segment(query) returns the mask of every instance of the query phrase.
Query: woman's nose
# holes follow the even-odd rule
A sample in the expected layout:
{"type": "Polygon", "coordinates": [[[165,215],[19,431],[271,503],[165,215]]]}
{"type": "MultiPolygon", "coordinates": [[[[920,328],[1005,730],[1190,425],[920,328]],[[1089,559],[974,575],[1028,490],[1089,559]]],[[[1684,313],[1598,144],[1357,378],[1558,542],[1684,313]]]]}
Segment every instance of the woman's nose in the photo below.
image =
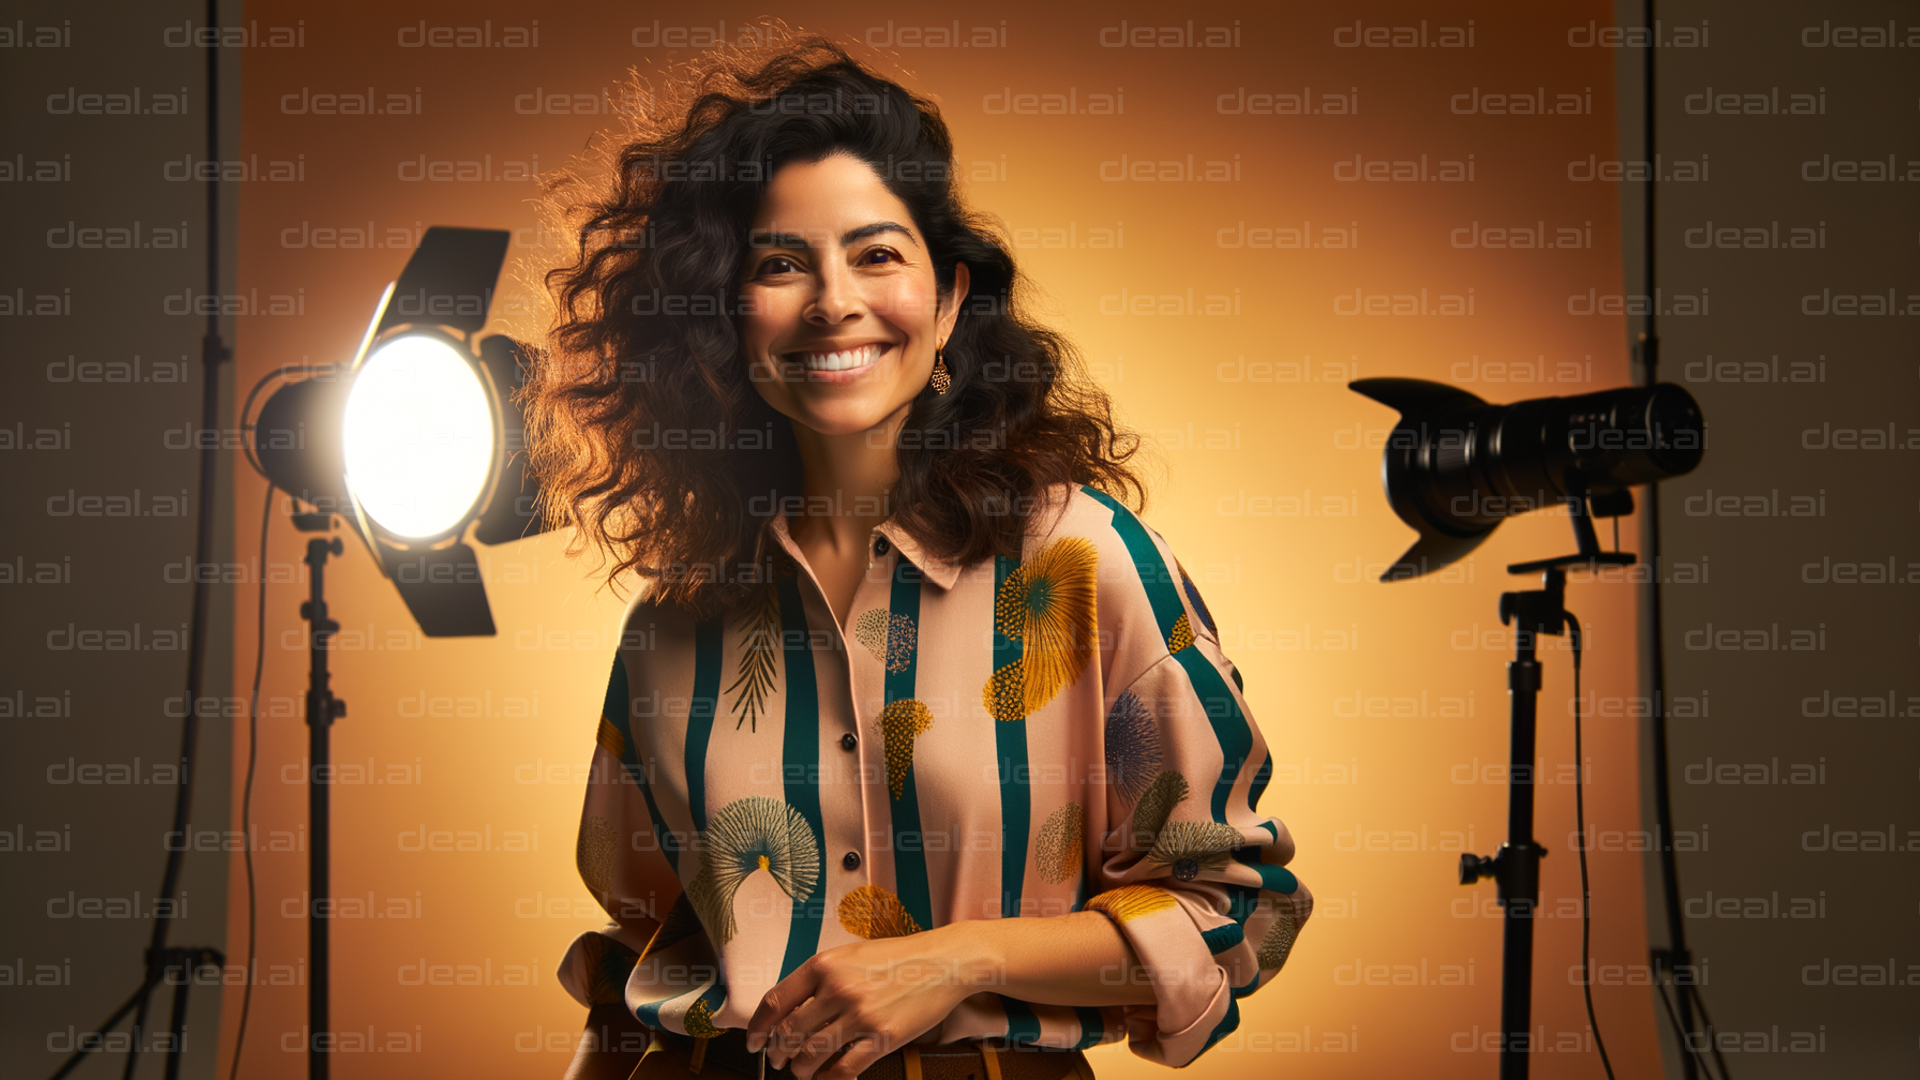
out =
{"type": "Polygon", "coordinates": [[[828,324],[837,324],[864,313],[867,306],[850,269],[836,262],[823,268],[819,276],[817,291],[808,312],[809,317],[828,324]]]}

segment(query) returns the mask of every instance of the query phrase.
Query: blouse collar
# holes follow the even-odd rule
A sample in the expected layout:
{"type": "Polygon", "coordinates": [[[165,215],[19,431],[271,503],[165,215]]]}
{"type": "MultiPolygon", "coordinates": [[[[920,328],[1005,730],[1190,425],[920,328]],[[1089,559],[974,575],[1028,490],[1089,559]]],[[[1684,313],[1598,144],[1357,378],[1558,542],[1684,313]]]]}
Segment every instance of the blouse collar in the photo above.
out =
{"type": "MultiPolygon", "coordinates": [[[[940,560],[925,549],[911,534],[890,519],[873,529],[869,541],[869,551],[875,538],[882,536],[922,573],[924,577],[944,590],[950,590],[957,582],[963,568],[957,563],[940,560]]],[[[804,561],[803,556],[790,534],[787,515],[779,514],[772,521],[773,532],[784,550],[797,560],[804,561]]]]}

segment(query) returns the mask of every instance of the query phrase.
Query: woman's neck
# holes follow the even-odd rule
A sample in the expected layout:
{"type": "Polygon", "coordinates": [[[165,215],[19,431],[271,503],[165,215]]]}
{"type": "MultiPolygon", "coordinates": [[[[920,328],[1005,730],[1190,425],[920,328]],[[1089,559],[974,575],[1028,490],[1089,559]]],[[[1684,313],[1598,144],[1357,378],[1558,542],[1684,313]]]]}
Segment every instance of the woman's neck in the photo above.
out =
{"type": "Polygon", "coordinates": [[[896,449],[897,435],[904,423],[909,407],[905,407],[871,430],[845,435],[825,435],[796,422],[793,427],[804,473],[803,488],[808,513],[789,524],[797,542],[821,546],[838,555],[865,550],[871,530],[891,515],[890,493],[900,477],[896,449]]]}

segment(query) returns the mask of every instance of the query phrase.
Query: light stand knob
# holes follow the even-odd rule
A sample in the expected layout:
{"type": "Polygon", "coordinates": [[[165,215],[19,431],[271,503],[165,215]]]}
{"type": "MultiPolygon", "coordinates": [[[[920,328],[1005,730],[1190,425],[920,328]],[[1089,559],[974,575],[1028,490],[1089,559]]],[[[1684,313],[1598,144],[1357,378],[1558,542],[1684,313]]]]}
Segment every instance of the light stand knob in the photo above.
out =
{"type": "Polygon", "coordinates": [[[1460,857],[1459,866],[1460,885],[1471,885],[1483,878],[1495,876],[1498,870],[1498,857],[1484,857],[1464,852],[1460,857]]]}

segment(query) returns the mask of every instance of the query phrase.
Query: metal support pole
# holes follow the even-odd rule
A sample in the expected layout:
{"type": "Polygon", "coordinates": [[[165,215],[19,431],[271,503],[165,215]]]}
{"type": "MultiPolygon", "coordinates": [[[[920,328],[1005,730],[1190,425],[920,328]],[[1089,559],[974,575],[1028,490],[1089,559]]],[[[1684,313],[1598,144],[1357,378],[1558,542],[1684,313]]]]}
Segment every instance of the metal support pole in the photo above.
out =
{"type": "Polygon", "coordinates": [[[1460,883],[1469,885],[1484,877],[1494,877],[1503,914],[1500,1079],[1527,1080],[1533,1046],[1530,1012],[1534,927],[1539,896],[1539,862],[1548,853],[1533,837],[1536,772],[1537,697],[1542,685],[1542,667],[1536,656],[1539,635],[1561,635],[1566,629],[1564,565],[1583,560],[1583,556],[1544,561],[1542,590],[1502,593],[1499,605],[1501,622],[1514,626],[1516,657],[1508,666],[1510,701],[1509,818],[1507,840],[1493,857],[1463,854],[1460,861],[1460,883]]]}
{"type": "Polygon", "coordinates": [[[345,715],[345,703],[335,698],[330,687],[328,649],[331,636],[339,630],[339,624],[329,618],[324,598],[324,570],[328,556],[342,554],[343,546],[340,538],[313,538],[308,541],[305,563],[309,567],[310,599],[302,605],[301,616],[309,622],[310,662],[306,717],[310,729],[309,822],[310,903],[309,907],[308,1058],[310,1080],[326,1080],[331,1049],[329,1010],[330,850],[330,733],[333,720],[345,715]]]}

